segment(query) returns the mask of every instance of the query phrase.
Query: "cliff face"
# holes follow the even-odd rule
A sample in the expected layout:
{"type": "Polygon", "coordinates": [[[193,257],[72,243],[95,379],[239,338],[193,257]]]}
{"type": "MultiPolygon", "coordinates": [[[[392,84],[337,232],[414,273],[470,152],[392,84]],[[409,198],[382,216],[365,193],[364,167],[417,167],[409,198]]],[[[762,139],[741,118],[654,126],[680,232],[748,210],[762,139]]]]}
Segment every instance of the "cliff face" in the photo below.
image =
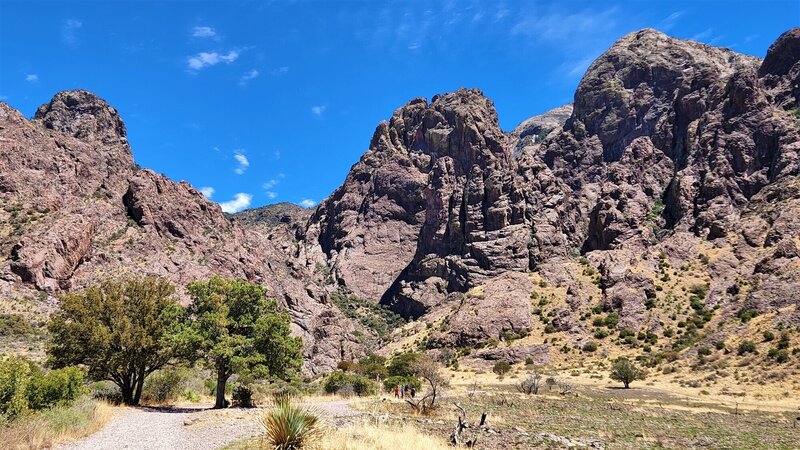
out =
{"type": "MultiPolygon", "coordinates": [[[[482,345],[505,336],[523,336],[535,331],[564,333],[573,344],[592,336],[591,311],[617,312],[619,327],[656,333],[687,322],[717,321],[721,330],[740,312],[774,313],[775,323],[800,324],[800,190],[798,154],[800,147],[800,28],[783,33],[763,60],[645,30],[625,36],[592,64],[579,85],[572,103],[527,120],[510,133],[501,131],[492,102],[475,89],[410,101],[377,127],[367,150],[339,188],[314,211],[281,204],[228,216],[189,185],[135,167],[118,112],[94,95],[80,90],[60,93],[29,121],[4,103],[0,106],[0,250],[6,257],[0,269],[0,295],[9,298],[41,292],[51,295],[85,286],[100,277],[135,272],[164,276],[179,285],[216,274],[262,283],[291,311],[295,333],[305,338],[308,373],[321,373],[394,339],[371,328],[360,314],[378,303],[403,316],[438,326],[422,328],[427,349],[482,345]]],[[[534,342],[514,350],[512,357],[547,361],[550,348],[534,342]]],[[[481,353],[490,360],[505,357],[496,349],[481,353]]]]}
{"type": "Polygon", "coordinates": [[[177,284],[180,291],[188,282],[216,275],[241,278],[268,286],[269,292],[290,308],[296,331],[306,342],[307,371],[314,373],[332,369],[341,358],[363,354],[363,345],[352,336],[355,326],[329,305],[324,294],[302,264],[288,265],[282,261],[293,258],[299,251],[293,248],[289,224],[266,232],[247,229],[226,217],[217,204],[210,202],[186,182],[177,183],[151,171],[136,168],[125,136],[125,126],[115,110],[90,92],[70,91],[57,94],[50,103],[42,106],[30,122],[6,104],[0,104],[0,220],[0,249],[5,257],[0,272],[0,294],[4,298],[51,295],[85,286],[102,277],[136,273],[162,276],[177,284]]]}
{"type": "MultiPolygon", "coordinates": [[[[651,29],[625,36],[592,64],[577,88],[574,103],[528,120],[508,135],[500,130],[492,103],[477,89],[410,101],[377,127],[368,150],[338,190],[320,206],[309,222],[306,241],[318,244],[343,289],[380,302],[406,317],[424,317],[444,304],[456,305],[457,312],[433,341],[441,343],[475,342],[529,327],[529,304],[489,311],[500,303],[463,296],[472,289],[493,290],[498,284],[509,288],[507,271],[533,274],[567,289],[563,306],[554,311],[556,328],[586,333],[579,319],[598,295],[605,309],[619,311],[623,325],[663,322],[644,305],[662,298],[665,287],[664,265],[684,266],[705,252],[719,254],[691,280],[710,285],[703,300],[708,308],[719,305],[728,317],[744,309],[781,310],[787,320],[797,321],[797,260],[790,256],[782,265],[767,262],[794,254],[797,238],[795,201],[798,165],[798,28],[781,35],[763,61],[727,50],[672,38],[651,29]],[[598,273],[597,291],[583,279],[582,271],[598,273]]],[[[531,290],[522,281],[519,290],[531,290]]]]}

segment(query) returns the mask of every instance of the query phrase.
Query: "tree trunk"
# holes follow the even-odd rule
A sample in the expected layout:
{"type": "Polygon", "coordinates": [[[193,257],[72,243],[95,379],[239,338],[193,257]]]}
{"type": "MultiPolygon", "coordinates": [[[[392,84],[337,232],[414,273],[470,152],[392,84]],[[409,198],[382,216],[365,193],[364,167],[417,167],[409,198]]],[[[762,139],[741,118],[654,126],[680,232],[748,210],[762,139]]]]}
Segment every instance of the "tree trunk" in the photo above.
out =
{"type": "Polygon", "coordinates": [[[627,381],[623,381],[624,385],[624,388],[627,389],[629,388],[629,382],[627,381]]]}
{"type": "Polygon", "coordinates": [[[143,385],[145,378],[143,371],[139,375],[136,383],[133,401],[133,405],[138,405],[140,401],[143,388],[143,385]]]}
{"type": "Polygon", "coordinates": [[[218,372],[216,390],[216,401],[214,407],[216,409],[224,408],[227,407],[225,396],[225,391],[228,375],[224,368],[219,368],[218,372]]]}
{"type": "Polygon", "coordinates": [[[119,386],[120,388],[123,403],[127,405],[133,405],[133,389],[129,381],[126,380],[124,383],[119,386]]]}

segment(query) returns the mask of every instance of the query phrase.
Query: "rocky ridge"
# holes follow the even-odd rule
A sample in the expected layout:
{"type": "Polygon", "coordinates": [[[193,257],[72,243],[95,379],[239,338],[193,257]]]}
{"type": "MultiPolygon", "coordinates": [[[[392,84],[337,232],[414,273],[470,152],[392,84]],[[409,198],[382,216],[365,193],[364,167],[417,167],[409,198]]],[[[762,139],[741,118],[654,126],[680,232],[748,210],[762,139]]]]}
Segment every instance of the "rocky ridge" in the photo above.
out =
{"type": "MultiPolygon", "coordinates": [[[[136,167],[117,111],[86,91],[61,92],[29,121],[6,104],[0,104],[1,251],[8,257],[0,269],[0,294],[9,297],[40,291],[51,295],[84,286],[99,277],[134,271],[164,276],[179,285],[215,274],[244,278],[264,285],[287,306],[306,345],[306,372],[317,374],[387,343],[344,312],[331,298],[378,303],[403,316],[434,327],[409,325],[421,339],[417,347],[442,355],[445,349],[491,346],[476,355],[487,360],[532,358],[546,363],[552,356],[540,335],[559,332],[569,345],[579,346],[598,333],[595,321],[613,314],[619,321],[608,328],[664,336],[688,321],[701,328],[708,322],[740,334],[748,331],[735,325],[737,314],[763,314],[784,325],[800,324],[798,285],[800,281],[798,159],[800,144],[800,28],[787,31],[771,46],[764,60],[646,30],[624,36],[591,65],[577,88],[573,103],[527,120],[510,133],[501,130],[493,103],[475,88],[410,101],[377,127],[368,148],[339,188],[313,211],[281,204],[228,216],[191,186],[136,167]]],[[[692,331],[684,343],[711,342],[717,334],[692,331]]],[[[389,340],[401,341],[406,331],[398,330],[389,340]]]]}

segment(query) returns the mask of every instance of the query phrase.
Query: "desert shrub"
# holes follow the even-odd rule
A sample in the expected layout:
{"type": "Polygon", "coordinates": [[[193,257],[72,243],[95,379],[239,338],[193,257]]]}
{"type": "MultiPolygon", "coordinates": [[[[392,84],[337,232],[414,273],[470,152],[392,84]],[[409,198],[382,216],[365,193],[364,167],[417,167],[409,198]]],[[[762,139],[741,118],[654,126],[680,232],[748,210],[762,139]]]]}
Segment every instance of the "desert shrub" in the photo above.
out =
{"type": "Polygon", "coordinates": [[[0,423],[12,420],[21,414],[31,410],[41,410],[58,405],[66,405],[72,402],[86,391],[84,384],[84,371],[74,367],[67,367],[45,373],[33,362],[21,357],[11,357],[0,362],[0,423]]]}
{"type": "Polygon", "coordinates": [[[243,384],[237,384],[233,389],[232,397],[233,403],[236,406],[244,408],[251,408],[255,406],[253,399],[253,393],[252,389],[248,386],[243,384]]]}
{"type": "Polygon", "coordinates": [[[91,384],[89,388],[92,398],[114,404],[119,404],[123,401],[120,389],[117,385],[109,381],[99,381],[91,384]]]}
{"type": "Polygon", "coordinates": [[[752,318],[756,317],[759,315],[759,311],[752,309],[748,309],[750,310],[744,310],[740,311],[737,315],[741,322],[745,323],[749,322],[752,318]]]}
{"type": "Polygon", "coordinates": [[[738,355],[743,355],[747,353],[757,353],[756,346],[752,341],[748,340],[743,340],[740,344],[738,348],[738,355]]]}
{"type": "Polygon", "coordinates": [[[547,324],[545,327],[544,332],[548,334],[554,333],[556,331],[555,327],[551,324],[547,324]]]}
{"type": "Polygon", "coordinates": [[[697,351],[698,354],[703,356],[707,356],[711,354],[711,351],[709,347],[706,346],[702,346],[698,348],[697,351]]]}
{"type": "Polygon", "coordinates": [[[282,397],[277,399],[273,408],[262,417],[261,422],[265,432],[265,440],[274,450],[297,450],[312,447],[322,436],[322,430],[319,416],[314,410],[294,404],[290,397],[282,397]]]}
{"type": "Polygon", "coordinates": [[[764,331],[762,334],[763,337],[765,342],[770,342],[774,340],[775,338],[775,334],[770,331],[764,331]]]}
{"type": "Polygon", "coordinates": [[[0,314],[0,336],[16,336],[33,334],[34,330],[26,319],[21,314],[0,314]]]}
{"type": "Polygon", "coordinates": [[[509,372],[511,370],[511,366],[508,362],[501,360],[497,361],[493,367],[493,372],[498,375],[502,376],[509,372]]]}
{"type": "Polygon", "coordinates": [[[538,394],[539,389],[541,385],[543,377],[536,369],[525,379],[516,385],[518,391],[529,395],[534,394],[538,394]]]}
{"type": "Polygon", "coordinates": [[[720,340],[715,342],[715,348],[718,350],[722,350],[726,348],[726,344],[724,340],[720,340]]]}
{"type": "Polygon", "coordinates": [[[586,342],[581,349],[585,352],[595,352],[597,349],[597,343],[596,343],[592,341],[588,341],[590,342],[586,342]]]}
{"type": "Polygon", "coordinates": [[[167,368],[156,372],[146,379],[142,392],[142,399],[148,403],[164,403],[173,401],[179,398],[183,392],[184,384],[186,376],[184,372],[179,369],[173,368],[167,368]]]}
{"type": "Polygon", "coordinates": [[[383,381],[383,385],[385,390],[390,391],[394,389],[394,387],[399,386],[407,385],[416,389],[420,389],[421,385],[421,381],[417,377],[413,376],[394,376],[388,378],[383,381]]]}
{"type": "Polygon", "coordinates": [[[603,339],[608,336],[608,332],[604,329],[600,328],[596,328],[598,329],[595,329],[593,334],[594,338],[599,339],[603,339]]]}
{"type": "Polygon", "coordinates": [[[346,393],[349,386],[352,392],[359,396],[373,395],[375,391],[374,383],[369,379],[360,375],[339,371],[335,371],[329,375],[323,383],[323,390],[327,393],[331,394],[336,393],[346,393]]]}
{"type": "Polygon", "coordinates": [[[607,328],[612,329],[616,327],[618,323],[619,319],[617,312],[613,312],[606,316],[604,320],[604,324],[605,324],[607,328]]]}
{"type": "Polygon", "coordinates": [[[779,363],[783,363],[788,361],[789,356],[789,352],[785,349],[771,348],[768,353],[768,357],[774,360],[779,363]]]}
{"type": "Polygon", "coordinates": [[[526,357],[525,361],[525,365],[530,365],[534,364],[534,362],[533,358],[529,356],[530,357],[526,357]]]}

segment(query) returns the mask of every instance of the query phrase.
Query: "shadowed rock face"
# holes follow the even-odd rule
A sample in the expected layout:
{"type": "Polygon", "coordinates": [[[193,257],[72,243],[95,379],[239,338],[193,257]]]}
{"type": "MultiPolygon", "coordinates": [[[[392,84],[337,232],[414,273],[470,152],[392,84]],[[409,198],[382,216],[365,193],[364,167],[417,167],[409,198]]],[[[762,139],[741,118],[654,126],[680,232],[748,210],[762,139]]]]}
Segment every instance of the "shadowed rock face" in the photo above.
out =
{"type": "MultiPolygon", "coordinates": [[[[409,102],[378,126],[366,151],[341,186],[314,211],[280,204],[228,216],[189,185],[134,166],[123,123],[114,109],[88,91],[60,92],[30,120],[0,102],[0,249],[6,257],[0,269],[0,296],[24,296],[37,290],[55,294],[87,285],[104,276],[144,273],[163,276],[179,285],[216,274],[261,283],[287,307],[293,319],[293,332],[305,339],[306,372],[314,374],[333,369],[339,361],[358,357],[377,344],[377,335],[347,317],[329,299],[334,291],[379,302],[404,316],[443,321],[427,341],[430,347],[478,346],[507,334],[523,335],[536,321],[531,292],[551,284],[566,298],[551,311],[550,326],[580,338],[591,333],[579,318],[596,304],[619,313],[619,326],[657,331],[662,325],[647,312],[658,292],[661,265],[679,266],[697,260],[701,251],[714,250],[702,268],[708,287],[703,307],[719,306],[718,314],[733,315],[742,310],[776,311],[785,324],[800,323],[800,182],[798,178],[800,75],[800,30],[784,32],[762,60],[647,30],[626,35],[593,63],[579,85],[573,103],[531,118],[507,134],[500,129],[493,103],[478,90],[468,89],[409,102]]],[[[547,360],[547,349],[529,345],[523,351],[509,350],[509,357],[547,360]]],[[[485,359],[505,357],[489,350],[485,359]]]]}

